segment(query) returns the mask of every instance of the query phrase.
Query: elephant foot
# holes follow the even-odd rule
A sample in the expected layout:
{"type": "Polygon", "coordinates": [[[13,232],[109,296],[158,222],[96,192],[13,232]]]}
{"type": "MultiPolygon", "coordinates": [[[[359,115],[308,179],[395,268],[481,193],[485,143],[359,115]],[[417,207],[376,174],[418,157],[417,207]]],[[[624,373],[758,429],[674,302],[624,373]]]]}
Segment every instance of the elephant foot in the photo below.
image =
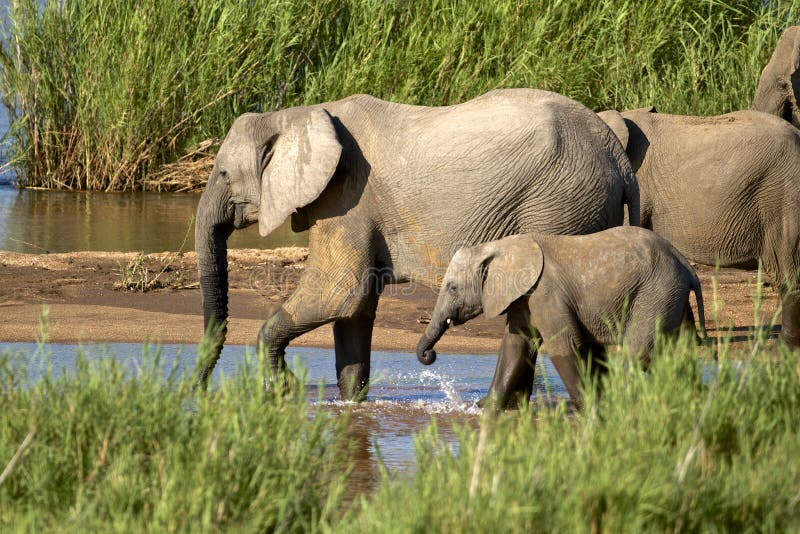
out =
{"type": "Polygon", "coordinates": [[[299,379],[289,369],[284,367],[284,368],[273,370],[264,378],[264,386],[266,391],[275,393],[277,395],[288,395],[297,390],[299,379]]]}
{"type": "Polygon", "coordinates": [[[787,329],[784,325],[781,330],[780,339],[785,343],[787,347],[793,350],[800,348],[800,332],[795,330],[787,329]]]}
{"type": "Polygon", "coordinates": [[[479,408],[484,409],[488,408],[490,406],[495,407],[496,403],[492,400],[494,399],[488,395],[478,400],[476,404],[479,408]]]}
{"type": "Polygon", "coordinates": [[[520,391],[507,395],[496,395],[490,394],[477,401],[477,406],[483,410],[491,409],[496,411],[513,410],[519,410],[528,404],[530,397],[530,392],[526,391],[520,391]]]}
{"type": "Polygon", "coordinates": [[[800,294],[795,290],[791,290],[786,287],[781,287],[782,307],[782,324],[780,338],[790,349],[795,349],[800,348],[800,294]]]}
{"type": "Polygon", "coordinates": [[[343,368],[338,374],[338,386],[340,391],[340,395],[343,400],[354,402],[360,402],[366,399],[368,391],[369,371],[365,371],[363,364],[352,364],[343,368]]]}

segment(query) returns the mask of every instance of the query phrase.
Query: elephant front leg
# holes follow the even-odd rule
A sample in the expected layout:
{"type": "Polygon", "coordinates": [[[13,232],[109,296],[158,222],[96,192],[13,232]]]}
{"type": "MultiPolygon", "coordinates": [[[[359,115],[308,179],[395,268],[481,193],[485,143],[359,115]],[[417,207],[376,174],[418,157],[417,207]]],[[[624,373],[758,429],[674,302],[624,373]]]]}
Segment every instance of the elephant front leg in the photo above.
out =
{"type": "Polygon", "coordinates": [[[781,290],[782,310],[782,318],[781,339],[792,349],[800,348],[800,290],[795,286],[793,287],[782,286],[781,290]]]}
{"type": "Polygon", "coordinates": [[[341,397],[346,400],[358,401],[364,399],[368,391],[368,384],[370,373],[370,361],[372,333],[378,301],[377,292],[372,292],[365,303],[363,308],[355,317],[335,321],[333,328],[335,347],[337,381],[341,397]]]}
{"type": "Polygon", "coordinates": [[[526,304],[514,303],[507,313],[507,320],[506,331],[503,338],[493,379],[486,397],[479,402],[479,406],[484,406],[488,402],[492,403],[499,409],[514,408],[518,406],[520,402],[527,402],[532,393],[536,360],[537,354],[536,350],[541,340],[538,333],[531,327],[530,316],[526,304]]]}
{"type": "MultiPolygon", "coordinates": [[[[344,375],[351,376],[360,362],[362,374],[368,378],[370,337],[378,295],[371,291],[364,291],[357,277],[348,275],[347,279],[337,279],[336,283],[322,284],[319,279],[303,280],[293,294],[264,324],[259,335],[259,351],[269,362],[271,373],[270,380],[289,381],[292,377],[285,364],[285,349],[294,338],[325,324],[335,321],[334,329],[337,359],[337,375],[343,375],[338,366],[341,360],[344,375]],[[348,358],[355,360],[348,364],[348,358]]],[[[361,380],[356,380],[353,387],[360,388],[361,380]]]]}
{"type": "Polygon", "coordinates": [[[295,378],[286,365],[285,358],[285,349],[292,340],[309,331],[332,320],[321,316],[313,321],[300,321],[297,313],[288,311],[294,309],[294,294],[286,303],[268,318],[258,334],[258,349],[262,359],[268,361],[270,373],[265,382],[282,385],[279,387],[285,387],[295,378]]]}
{"type": "Polygon", "coordinates": [[[529,338],[519,334],[507,332],[503,338],[494,375],[487,396],[479,402],[479,406],[493,405],[498,409],[512,409],[527,401],[532,393],[536,358],[536,352],[532,347],[529,338]]]}

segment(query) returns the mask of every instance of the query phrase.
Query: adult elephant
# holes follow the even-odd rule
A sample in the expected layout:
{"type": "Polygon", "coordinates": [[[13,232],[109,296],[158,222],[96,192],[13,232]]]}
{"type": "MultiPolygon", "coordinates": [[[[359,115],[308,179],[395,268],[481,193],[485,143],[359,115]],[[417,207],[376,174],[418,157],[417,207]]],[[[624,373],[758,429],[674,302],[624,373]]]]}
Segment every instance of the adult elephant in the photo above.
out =
{"type": "Polygon", "coordinates": [[[686,257],[700,264],[756,269],[760,260],[766,273],[779,285],[783,307],[781,338],[791,347],[800,346],[800,297],[797,291],[800,267],[800,130],[778,117],[750,110],[708,117],[661,114],[650,108],[625,112],[605,111],[599,114],[617,134],[630,158],[640,186],[641,224],[666,238],[686,257]]]}
{"type": "Polygon", "coordinates": [[[800,109],[797,104],[800,97],[800,26],[792,26],[784,31],[768,63],[762,71],[752,107],[755,110],[778,116],[800,128],[800,109]]]}
{"type": "MultiPolygon", "coordinates": [[[[266,322],[259,334],[259,348],[267,352],[273,371],[285,369],[284,350],[292,339],[323,324],[333,322],[338,383],[343,398],[354,399],[365,392],[369,376],[371,335],[379,296],[385,284],[415,281],[437,286],[453,253],[460,247],[528,231],[562,234],[590,233],[623,223],[623,202],[638,221],[638,191],[630,163],[616,137],[596,115],[582,105],[558,94],[533,89],[496,90],[465,103],[446,107],[425,107],[397,104],[362,95],[313,106],[292,108],[265,114],[246,114],[236,119],[218,153],[212,173],[198,207],[195,237],[206,327],[224,324],[228,315],[226,240],[232,231],[257,222],[264,237],[290,216],[294,232],[310,229],[308,264],[295,291],[266,322]]],[[[224,341],[224,328],[200,377],[205,385],[224,341]]]]}

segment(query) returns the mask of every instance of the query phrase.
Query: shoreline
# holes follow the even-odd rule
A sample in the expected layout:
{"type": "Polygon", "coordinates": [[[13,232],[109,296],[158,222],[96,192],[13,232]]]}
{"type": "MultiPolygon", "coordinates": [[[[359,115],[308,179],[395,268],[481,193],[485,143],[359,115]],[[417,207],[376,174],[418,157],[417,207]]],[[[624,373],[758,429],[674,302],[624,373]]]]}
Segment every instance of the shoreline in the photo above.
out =
{"type": "MultiPolygon", "coordinates": [[[[194,253],[158,253],[143,255],[137,253],[83,252],[41,254],[0,252],[0,342],[35,342],[40,336],[40,321],[44,308],[48,309],[48,341],[55,343],[107,343],[112,342],[197,344],[202,336],[203,323],[194,253]],[[150,291],[123,289],[124,273],[135,282],[131,266],[139,268],[139,281],[155,282],[150,291]]],[[[229,250],[230,312],[227,344],[253,346],[265,317],[293,291],[305,265],[308,250],[301,246],[273,249],[233,249],[229,250]]],[[[746,345],[754,322],[753,294],[757,281],[755,272],[732,269],[716,270],[703,266],[696,266],[704,292],[706,323],[710,338],[731,328],[733,347],[746,345]]],[[[380,300],[373,335],[372,350],[413,353],[435,303],[435,291],[427,287],[409,285],[383,295],[380,300]]],[[[459,354],[492,354],[498,351],[504,327],[503,317],[490,320],[480,317],[452,329],[437,343],[437,352],[459,354]]],[[[324,325],[295,339],[289,346],[333,348],[332,325],[324,325]]],[[[761,321],[767,323],[776,315],[777,291],[768,283],[762,283],[761,321]]]]}

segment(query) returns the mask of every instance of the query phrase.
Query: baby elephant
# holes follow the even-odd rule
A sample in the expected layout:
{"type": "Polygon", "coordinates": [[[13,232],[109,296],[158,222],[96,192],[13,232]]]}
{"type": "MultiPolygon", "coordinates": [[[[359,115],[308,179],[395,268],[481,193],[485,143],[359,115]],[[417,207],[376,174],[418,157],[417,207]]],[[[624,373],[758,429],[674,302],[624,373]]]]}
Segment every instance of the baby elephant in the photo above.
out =
{"type": "MultiPolygon", "coordinates": [[[[437,358],[433,347],[450,325],[462,323],[482,313],[490,318],[507,312],[507,325],[488,398],[504,409],[531,395],[536,350],[549,355],[574,402],[580,407],[578,357],[605,360],[605,346],[619,342],[633,354],[637,354],[647,369],[657,328],[664,333],[674,331],[683,324],[694,331],[694,319],[689,302],[689,291],[694,290],[698,308],[700,332],[705,336],[702,294],[698,278],[692,267],[667,241],[648,230],[624,225],[590,235],[562,236],[535,234],[516,235],[457,251],[448,266],[431,320],[417,347],[418,360],[428,366],[437,358]]],[[[594,365],[594,369],[603,369],[604,365],[594,365]]]]}

